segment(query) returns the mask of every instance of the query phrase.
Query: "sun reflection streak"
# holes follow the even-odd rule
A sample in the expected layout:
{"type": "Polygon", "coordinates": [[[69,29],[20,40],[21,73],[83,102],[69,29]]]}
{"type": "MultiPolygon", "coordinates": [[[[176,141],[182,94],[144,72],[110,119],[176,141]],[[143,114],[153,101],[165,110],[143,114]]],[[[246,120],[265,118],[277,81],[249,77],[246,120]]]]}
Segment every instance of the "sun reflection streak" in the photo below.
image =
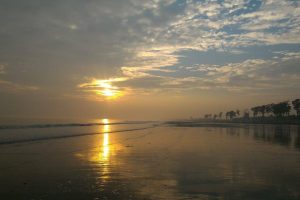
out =
{"type": "Polygon", "coordinates": [[[101,170],[102,176],[101,176],[104,183],[107,179],[111,178],[109,176],[109,167],[110,149],[109,132],[110,130],[109,119],[103,119],[102,121],[104,124],[102,131],[103,133],[102,148],[100,152],[99,159],[100,163],[102,166],[102,172],[101,170]]]}
{"type": "MultiPolygon", "coordinates": [[[[103,141],[102,145],[101,160],[104,161],[105,161],[109,159],[110,146],[109,145],[109,132],[108,134],[107,132],[103,134],[103,141]]],[[[104,130],[109,130],[109,125],[104,125],[104,130]]]]}
{"type": "Polygon", "coordinates": [[[110,181],[111,177],[112,171],[116,165],[116,160],[118,160],[117,155],[120,151],[124,151],[123,145],[118,142],[116,134],[111,134],[112,131],[111,120],[107,119],[101,119],[102,126],[100,126],[99,135],[95,136],[95,141],[94,139],[93,147],[90,152],[86,153],[77,153],[74,155],[82,159],[85,159],[91,162],[97,174],[97,179],[101,181],[99,183],[101,187],[106,185],[110,181]]]}

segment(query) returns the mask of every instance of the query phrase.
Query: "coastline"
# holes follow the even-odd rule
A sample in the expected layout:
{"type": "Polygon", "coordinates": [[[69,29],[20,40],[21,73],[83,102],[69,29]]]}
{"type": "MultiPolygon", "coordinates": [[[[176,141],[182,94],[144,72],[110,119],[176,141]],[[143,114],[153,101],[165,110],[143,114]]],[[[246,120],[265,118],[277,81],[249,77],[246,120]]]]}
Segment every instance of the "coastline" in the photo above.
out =
{"type": "Polygon", "coordinates": [[[229,120],[231,119],[201,119],[181,120],[167,121],[166,124],[175,125],[175,126],[196,127],[204,127],[208,126],[221,127],[234,127],[238,126],[242,124],[253,124],[253,125],[257,124],[261,124],[282,125],[300,125],[300,118],[295,116],[291,116],[287,117],[283,117],[281,118],[273,117],[265,117],[245,118],[236,118],[229,120]]]}

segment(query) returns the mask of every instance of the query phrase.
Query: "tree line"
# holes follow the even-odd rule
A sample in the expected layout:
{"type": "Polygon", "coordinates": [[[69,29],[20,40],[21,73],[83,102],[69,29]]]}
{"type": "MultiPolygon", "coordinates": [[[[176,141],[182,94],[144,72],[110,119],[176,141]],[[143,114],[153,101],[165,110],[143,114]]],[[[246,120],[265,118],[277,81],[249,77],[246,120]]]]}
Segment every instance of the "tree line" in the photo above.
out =
{"type": "Polygon", "coordinates": [[[289,116],[292,109],[292,106],[296,113],[297,117],[300,117],[300,99],[296,99],[292,101],[285,101],[277,103],[273,103],[264,105],[256,106],[249,109],[244,110],[243,114],[241,114],[240,110],[233,110],[225,112],[225,113],[221,112],[217,114],[205,114],[204,117],[206,119],[222,119],[224,113],[226,119],[232,119],[236,117],[250,118],[250,111],[252,111],[252,116],[255,117],[265,117],[266,115],[280,117],[289,116]]]}

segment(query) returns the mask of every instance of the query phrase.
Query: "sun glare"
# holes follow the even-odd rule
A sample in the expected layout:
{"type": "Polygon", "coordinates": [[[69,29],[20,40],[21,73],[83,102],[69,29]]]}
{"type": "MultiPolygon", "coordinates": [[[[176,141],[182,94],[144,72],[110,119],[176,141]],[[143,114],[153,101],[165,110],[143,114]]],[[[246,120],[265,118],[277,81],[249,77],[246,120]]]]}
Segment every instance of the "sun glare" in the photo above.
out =
{"type": "Polygon", "coordinates": [[[106,98],[104,99],[112,100],[116,99],[128,93],[129,89],[130,88],[120,87],[119,87],[115,85],[119,82],[122,82],[128,80],[128,78],[120,77],[121,78],[102,79],[104,80],[98,79],[93,79],[89,82],[83,83],[77,86],[79,87],[87,90],[87,88],[89,92],[94,92],[96,95],[101,96],[106,98]]]}
{"type": "Polygon", "coordinates": [[[112,90],[108,89],[104,89],[103,91],[102,89],[102,93],[104,96],[111,97],[115,95],[115,92],[112,90]]]}
{"type": "Polygon", "coordinates": [[[110,83],[104,82],[100,82],[99,85],[100,87],[105,88],[112,88],[112,85],[110,83]]]}
{"type": "Polygon", "coordinates": [[[108,124],[109,123],[109,119],[105,119],[107,118],[103,119],[102,120],[102,121],[104,124],[108,124]]]}
{"type": "Polygon", "coordinates": [[[114,86],[112,86],[111,82],[108,80],[99,80],[98,79],[97,84],[100,89],[97,93],[100,95],[101,95],[107,98],[108,99],[114,99],[120,97],[122,94],[118,87],[114,86]]]}

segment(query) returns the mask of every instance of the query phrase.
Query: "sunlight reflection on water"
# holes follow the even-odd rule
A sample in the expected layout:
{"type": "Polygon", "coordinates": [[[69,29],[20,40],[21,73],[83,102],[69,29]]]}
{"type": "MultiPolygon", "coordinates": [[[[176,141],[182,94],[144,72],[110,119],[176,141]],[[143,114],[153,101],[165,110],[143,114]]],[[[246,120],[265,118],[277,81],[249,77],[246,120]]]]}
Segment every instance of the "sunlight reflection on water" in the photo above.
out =
{"type": "Polygon", "coordinates": [[[102,132],[104,133],[103,135],[103,139],[100,154],[99,158],[99,162],[101,166],[101,177],[103,182],[106,182],[110,177],[109,165],[110,149],[109,134],[110,130],[109,119],[102,119],[103,123],[106,123],[104,124],[102,132]]]}
{"type": "Polygon", "coordinates": [[[82,157],[87,161],[95,179],[95,190],[112,199],[165,199],[181,199],[185,198],[196,199],[221,199],[226,196],[235,200],[249,197],[249,199],[272,199],[279,195],[298,200],[299,194],[296,189],[299,185],[294,180],[299,179],[300,160],[295,159],[299,154],[300,128],[296,126],[274,126],[270,125],[217,128],[213,127],[195,128],[160,127],[144,131],[136,131],[128,133],[112,133],[116,127],[109,124],[111,120],[101,120],[106,123],[99,130],[102,134],[93,139],[93,145],[87,155],[82,157]],[[285,184],[283,189],[277,190],[276,185],[285,184]],[[256,194],[260,198],[253,198],[256,194]]]}

